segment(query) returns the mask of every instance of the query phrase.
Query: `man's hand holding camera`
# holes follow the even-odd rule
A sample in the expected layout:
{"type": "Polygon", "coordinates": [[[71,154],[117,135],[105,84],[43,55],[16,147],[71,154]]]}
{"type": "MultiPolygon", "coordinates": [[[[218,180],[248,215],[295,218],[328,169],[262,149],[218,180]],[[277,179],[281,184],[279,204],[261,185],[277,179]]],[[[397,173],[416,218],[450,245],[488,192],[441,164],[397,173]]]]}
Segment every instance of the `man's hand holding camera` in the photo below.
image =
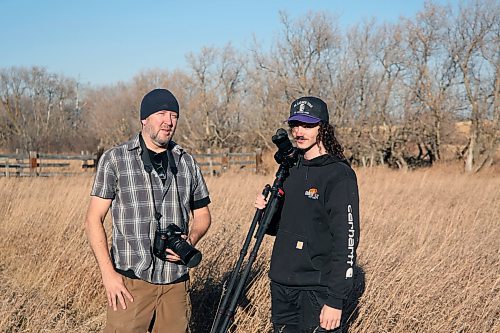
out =
{"type": "Polygon", "coordinates": [[[201,260],[202,257],[201,252],[196,249],[190,244],[189,240],[180,227],[172,223],[163,231],[157,229],[155,236],[153,247],[153,254],[162,260],[185,265],[190,268],[197,266],[201,260]]]}
{"type": "MultiPolygon", "coordinates": [[[[173,263],[182,264],[182,261],[180,256],[171,249],[169,248],[168,248],[165,250],[167,254],[166,256],[166,260],[173,263]]],[[[185,240],[188,244],[192,245],[192,244],[187,235],[184,234],[180,236],[180,237],[185,240]]]]}

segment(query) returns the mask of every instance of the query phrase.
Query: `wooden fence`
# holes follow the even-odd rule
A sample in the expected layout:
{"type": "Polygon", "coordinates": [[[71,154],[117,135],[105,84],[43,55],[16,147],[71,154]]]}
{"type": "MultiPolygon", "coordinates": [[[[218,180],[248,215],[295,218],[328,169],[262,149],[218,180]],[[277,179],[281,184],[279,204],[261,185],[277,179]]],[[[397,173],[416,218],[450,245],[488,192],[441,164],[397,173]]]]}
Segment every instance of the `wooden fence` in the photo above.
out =
{"type": "Polygon", "coordinates": [[[27,177],[40,176],[44,177],[53,176],[65,176],[81,174],[83,171],[95,169],[97,162],[97,155],[83,152],[79,155],[70,155],[48,154],[33,152],[27,153],[0,154],[0,176],[11,177],[27,177]]]}
{"type": "MultiPolygon", "coordinates": [[[[97,154],[91,154],[87,152],[83,152],[79,155],[70,155],[48,154],[33,152],[28,154],[24,153],[4,154],[0,154],[0,177],[31,177],[68,176],[81,174],[86,171],[95,171],[97,164],[98,158],[97,154]]],[[[245,169],[254,172],[258,172],[262,167],[262,154],[260,148],[253,152],[230,153],[229,151],[225,151],[214,153],[209,149],[207,153],[193,154],[199,164],[203,174],[211,176],[219,175],[229,170],[245,169]]]]}
{"type": "Polygon", "coordinates": [[[221,152],[213,153],[209,148],[206,153],[194,154],[193,155],[199,164],[203,174],[212,176],[219,175],[229,170],[246,169],[256,173],[260,171],[262,167],[262,153],[260,148],[253,152],[246,152],[232,153],[226,150],[221,152]]]}

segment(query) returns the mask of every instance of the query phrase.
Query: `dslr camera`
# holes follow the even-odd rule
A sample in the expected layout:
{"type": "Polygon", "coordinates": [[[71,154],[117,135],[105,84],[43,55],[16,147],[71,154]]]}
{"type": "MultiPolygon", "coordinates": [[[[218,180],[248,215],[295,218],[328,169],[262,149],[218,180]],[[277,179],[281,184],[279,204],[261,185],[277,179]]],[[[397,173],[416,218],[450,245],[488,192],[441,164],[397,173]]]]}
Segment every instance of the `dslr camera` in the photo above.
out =
{"type": "Polygon", "coordinates": [[[294,147],[291,142],[285,129],[281,128],[277,130],[276,134],[272,136],[273,143],[277,146],[278,150],[275,154],[274,157],[277,163],[283,165],[288,168],[292,167],[298,160],[298,149],[294,147]]]}
{"type": "Polygon", "coordinates": [[[166,261],[166,255],[167,257],[166,249],[170,249],[180,257],[182,264],[186,265],[187,267],[192,268],[198,265],[202,258],[201,252],[189,244],[186,240],[182,238],[183,232],[178,226],[172,223],[163,231],[157,229],[155,235],[153,247],[153,252],[155,256],[164,261],[166,261]]]}

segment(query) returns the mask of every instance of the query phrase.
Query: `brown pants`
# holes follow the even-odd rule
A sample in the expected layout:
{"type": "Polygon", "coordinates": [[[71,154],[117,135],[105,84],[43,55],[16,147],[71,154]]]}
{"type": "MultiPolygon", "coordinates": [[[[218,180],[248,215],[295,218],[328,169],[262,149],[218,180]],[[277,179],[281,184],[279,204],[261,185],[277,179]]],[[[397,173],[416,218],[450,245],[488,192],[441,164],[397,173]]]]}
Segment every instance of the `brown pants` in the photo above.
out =
{"type": "Polygon", "coordinates": [[[188,325],[191,308],[188,291],[189,287],[189,281],[165,285],[156,285],[137,279],[131,279],[124,277],[124,283],[134,299],[134,303],[127,300],[127,309],[123,310],[120,305],[115,312],[112,307],[107,307],[107,324],[103,333],[147,333],[149,326],[154,315],[155,321],[152,333],[158,333],[162,332],[171,333],[186,333],[188,329],[188,325]]]}

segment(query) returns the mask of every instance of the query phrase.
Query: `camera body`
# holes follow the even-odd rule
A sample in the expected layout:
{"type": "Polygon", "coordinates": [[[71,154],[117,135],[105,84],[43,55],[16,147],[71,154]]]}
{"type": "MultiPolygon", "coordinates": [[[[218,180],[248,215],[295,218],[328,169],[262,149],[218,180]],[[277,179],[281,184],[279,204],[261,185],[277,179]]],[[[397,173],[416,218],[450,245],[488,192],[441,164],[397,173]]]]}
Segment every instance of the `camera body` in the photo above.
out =
{"type": "Polygon", "coordinates": [[[275,154],[274,157],[277,163],[289,168],[293,166],[297,162],[298,158],[298,149],[293,146],[289,138],[286,130],[280,128],[272,138],[273,143],[277,146],[278,150],[275,154]]]}
{"type": "Polygon", "coordinates": [[[166,261],[166,255],[167,257],[166,249],[170,249],[180,257],[183,264],[190,268],[197,266],[200,262],[202,258],[201,252],[192,246],[183,238],[182,239],[183,231],[178,226],[172,223],[163,231],[157,229],[155,235],[153,247],[153,254],[161,260],[166,261]]]}

